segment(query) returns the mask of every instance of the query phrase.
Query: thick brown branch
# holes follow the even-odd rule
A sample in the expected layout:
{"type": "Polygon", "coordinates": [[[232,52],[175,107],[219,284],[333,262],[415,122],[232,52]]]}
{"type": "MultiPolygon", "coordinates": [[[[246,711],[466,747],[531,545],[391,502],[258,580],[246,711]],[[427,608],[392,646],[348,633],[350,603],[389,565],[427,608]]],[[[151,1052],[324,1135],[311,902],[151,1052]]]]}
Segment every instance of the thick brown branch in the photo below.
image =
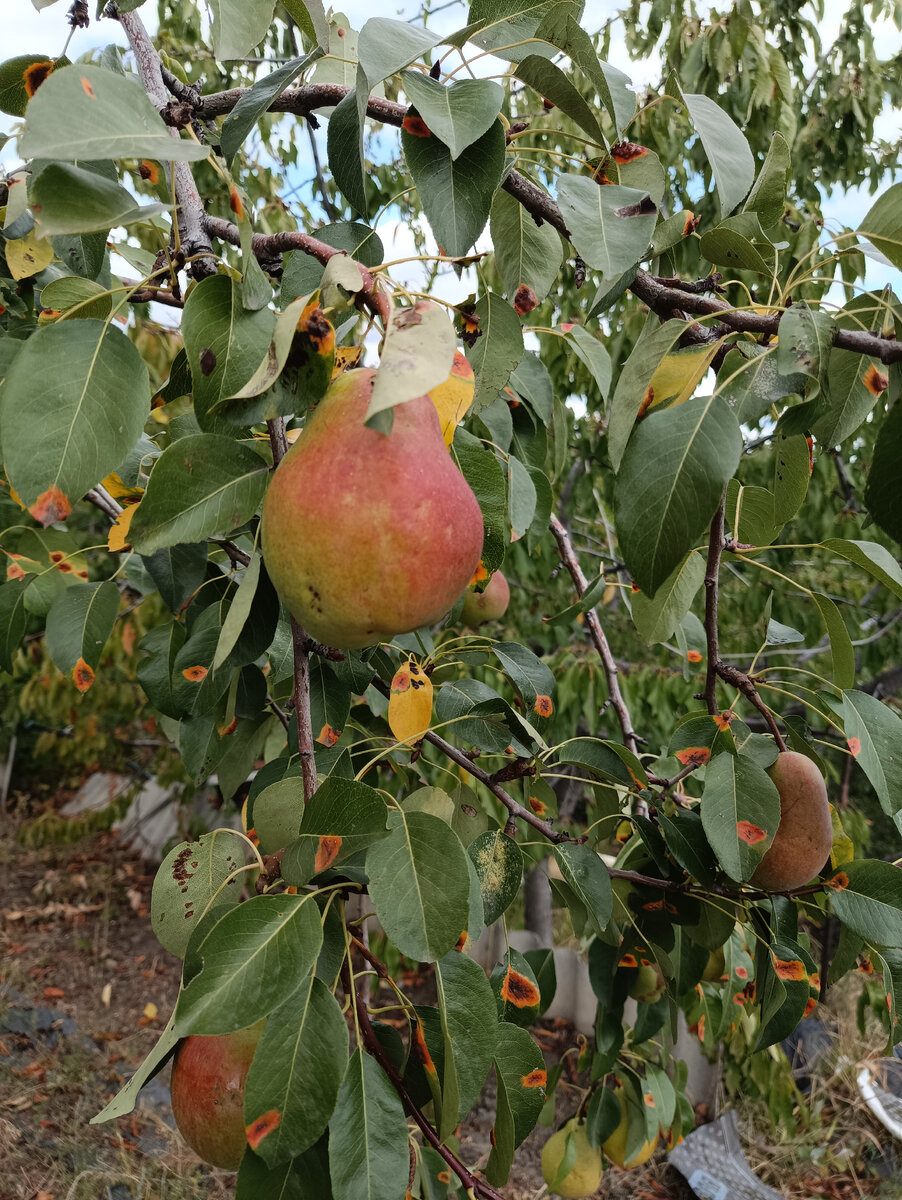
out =
{"type": "MultiPolygon", "coordinates": [[[[597,613],[594,607],[585,612],[585,620],[592,641],[601,659],[607,682],[610,700],[617,715],[625,745],[634,754],[638,754],[638,739],[633,729],[631,717],[620,688],[618,668],[597,613]]],[[[571,575],[579,597],[584,594],[588,585],[574,550],[567,530],[557,517],[553,514],[550,519],[550,529],[557,542],[561,560],[571,575]]]]}
{"type": "Polygon", "coordinates": [[[412,1100],[397,1069],[384,1050],[372,1027],[366,1006],[354,986],[349,966],[346,962],[342,970],[343,987],[353,1004],[364,1050],[378,1063],[396,1091],[407,1114],[413,1119],[423,1136],[460,1180],[462,1186],[468,1194],[486,1200],[504,1200],[503,1196],[481,1178],[471,1172],[454,1153],[443,1144],[435,1130],[412,1100]]]}
{"type": "Polygon", "coordinates": [[[719,506],[711,523],[705,580],[705,619],[704,624],[707,648],[707,662],[705,700],[709,714],[714,715],[719,711],[716,693],[717,667],[719,659],[718,605],[719,593],[719,571],[724,545],[724,534],[726,491],[724,490],[719,506]]]}
{"type": "MultiPolygon", "coordinates": [[[[190,274],[197,279],[216,273],[216,266],[210,241],[203,224],[204,210],[189,164],[185,162],[176,162],[172,164],[182,253],[192,260],[188,268],[190,274]]],[[[119,19],[134,55],[141,84],[152,103],[161,111],[169,105],[169,94],[163,78],[161,59],[151,40],[138,12],[118,13],[119,19]]],[[[181,135],[171,126],[169,132],[176,140],[181,135]]]]}
{"type": "MultiPolygon", "coordinates": [[[[307,234],[297,231],[284,231],[273,234],[254,234],[252,241],[252,249],[255,256],[263,262],[271,262],[287,252],[296,250],[313,257],[324,265],[335,255],[346,255],[345,251],[339,250],[307,234]]],[[[365,306],[375,315],[387,323],[390,316],[390,305],[388,297],[382,292],[370,271],[362,264],[355,261],[360,273],[363,286],[359,294],[365,306]]],[[[237,226],[222,218],[204,215],[204,226],[207,232],[218,239],[236,246],[240,245],[240,234],[237,226]]]]}
{"type": "MultiPolygon", "coordinates": [[[[298,752],[301,764],[305,803],[309,802],[318,786],[311,718],[309,644],[309,634],[291,617],[294,681],[293,700],[298,739],[298,752]]],[[[278,417],[267,422],[274,463],[277,468],[288,449],[283,418],[278,417]]]]}

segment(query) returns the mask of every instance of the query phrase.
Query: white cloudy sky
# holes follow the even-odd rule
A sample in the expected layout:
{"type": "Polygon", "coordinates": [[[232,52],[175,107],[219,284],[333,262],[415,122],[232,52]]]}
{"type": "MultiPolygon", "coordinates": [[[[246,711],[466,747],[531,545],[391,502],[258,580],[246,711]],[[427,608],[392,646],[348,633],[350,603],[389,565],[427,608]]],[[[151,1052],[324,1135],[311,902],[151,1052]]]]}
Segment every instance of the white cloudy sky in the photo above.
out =
{"type": "MultiPolygon", "coordinates": [[[[2,58],[28,53],[58,55],[68,36],[67,0],[60,0],[38,13],[29,0],[4,0],[2,58]]],[[[864,190],[850,189],[836,192],[823,205],[828,225],[853,224],[869,209],[872,199],[864,190]]],[[[118,22],[104,19],[92,22],[89,29],[77,31],[69,52],[72,57],[108,43],[126,44],[118,22]]],[[[636,85],[654,83],[659,77],[659,63],[631,63],[615,38],[610,59],[627,70],[636,85]]],[[[413,251],[410,231],[390,219],[379,226],[390,258],[396,258],[413,251]]],[[[845,6],[844,0],[826,0],[824,17],[817,22],[823,43],[827,44],[835,37],[845,6]]],[[[351,25],[359,28],[374,11],[372,0],[348,0],[335,6],[345,13],[351,25]]],[[[465,24],[465,7],[462,2],[435,15],[429,26],[446,32],[465,24]]],[[[599,28],[619,5],[611,0],[587,0],[585,25],[599,28]]],[[[878,43],[881,55],[891,56],[902,44],[902,35],[889,21],[880,24],[878,43]]],[[[866,283],[870,287],[879,287],[887,283],[902,284],[901,274],[876,264],[870,264],[866,283]]],[[[407,17],[419,10],[419,0],[405,0],[381,10],[380,15],[407,17]]],[[[885,137],[895,137],[899,127],[899,113],[885,112],[879,132],[885,137]]],[[[156,4],[149,0],[140,11],[151,30],[156,25],[156,4]]],[[[13,143],[0,152],[0,164],[8,167],[16,162],[13,143]]],[[[0,113],[0,132],[13,132],[15,121],[0,113]]],[[[452,277],[455,298],[460,299],[461,285],[452,277]]],[[[300,179],[307,168],[302,160],[300,179]]]]}

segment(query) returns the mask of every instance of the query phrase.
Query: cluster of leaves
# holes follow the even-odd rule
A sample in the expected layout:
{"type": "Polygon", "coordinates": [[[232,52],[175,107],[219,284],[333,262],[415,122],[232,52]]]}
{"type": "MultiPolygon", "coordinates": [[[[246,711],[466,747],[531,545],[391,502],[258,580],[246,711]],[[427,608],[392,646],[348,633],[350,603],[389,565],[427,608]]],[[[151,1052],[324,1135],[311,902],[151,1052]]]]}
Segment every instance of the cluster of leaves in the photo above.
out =
{"type": "MultiPolygon", "coordinates": [[[[598,1011],[580,1108],[596,1146],[620,1119],[614,1080],[628,1098],[627,1157],[665,1128],[676,1139],[693,1127],[683,1072],[661,1048],[682,1009],[705,1047],[764,1048],[781,1041],[818,1001],[817,936],[828,919],[841,925],[834,979],[867,954],[880,975],[893,1039],[902,973],[902,874],[887,860],[857,858],[840,818],[823,880],[772,898],[750,883],[780,824],[780,797],[768,774],[782,738],[828,773],[851,755],[895,830],[902,829],[899,716],[856,683],[853,605],[867,589],[902,602],[902,570],[887,544],[901,535],[898,325],[902,308],[892,291],[860,293],[834,313],[826,294],[837,273],[853,294],[868,254],[902,267],[902,184],[891,188],[831,246],[796,205],[809,195],[796,170],[798,47],[762,45],[760,20],[747,4],[676,52],[660,93],[641,109],[624,73],[600,59],[575,4],[477,0],[453,33],[374,17],[358,32],[316,3],[250,1],[216,8],[210,59],[193,4],[178,5],[153,48],[131,2],[119,4],[139,75],[111,48],[89,63],[31,56],[0,65],[0,104],[25,122],[18,146],[26,164],[5,180],[0,281],[0,445],[7,498],[20,509],[3,538],[8,580],[0,589],[0,669],[21,671],[24,639],[41,637],[55,668],[90,698],[116,623],[136,604],[147,617],[135,677],[195,784],[215,773],[225,798],[246,798],[244,835],[224,830],[176,848],[159,870],[151,917],[158,938],[185,962],[179,1002],[156,1050],[99,1119],[121,1115],[186,1034],[225,1034],[267,1019],[244,1100],[249,1137],[238,1194],[393,1198],[410,1174],[408,1115],[417,1127],[412,1195],[445,1196],[451,1171],[485,1197],[509,1178],[515,1150],[542,1115],[552,1120],[559,1078],[527,1031],[555,995],[553,955],[510,950],[487,978],[467,948],[518,899],[525,867],[553,855],[553,896],[587,951],[598,1011]],[[456,349],[450,321],[428,304],[411,336],[405,289],[394,285],[377,226],[386,199],[413,188],[425,259],[478,269],[451,305],[474,381],[449,447],[484,513],[483,578],[503,566],[543,589],[543,628],[502,641],[455,634],[454,619],[356,654],[299,644],[258,551],[259,509],[285,434],[293,438],[336,374],[359,363],[373,320],[385,334],[369,420],[390,437],[392,407],[445,384],[456,349]],[[282,146],[284,112],[329,111],[323,200],[333,220],[303,233],[267,207],[273,185],[246,147],[253,131],[282,146]],[[811,518],[812,449],[846,449],[869,467],[864,503],[881,533],[847,537],[811,518]],[[345,905],[364,892],[395,954],[433,967],[434,1004],[415,1004],[359,941],[345,905]],[[614,607],[638,660],[677,655],[681,689],[658,701],[640,679],[621,685],[598,619],[614,607]],[[454,1135],[494,1065],[498,1086],[494,1142],[483,1180],[461,1164],[454,1135]],[[737,582],[731,632],[752,663],[740,696],[718,666],[715,596],[721,559],[737,582]],[[555,499],[578,510],[606,550],[608,571],[582,582],[566,528],[550,521],[555,499]],[[179,47],[194,47],[185,114],[167,128],[155,97],[179,47]],[[371,1021],[359,976],[361,954],[397,998],[401,1028],[371,1021]],[[772,652],[807,641],[824,644],[803,685],[769,678],[772,652]],[[259,79],[239,66],[240,92],[217,92],[220,61],[247,57],[260,42],[284,62],[259,79]],[[128,305],[156,298],[182,311],[178,337],[127,323],[128,305]],[[105,545],[88,551],[69,526],[84,497],[112,520],[105,545]],[[368,160],[368,119],[400,127],[401,166],[368,160]],[[579,593],[544,603],[555,543],[579,593]],[[557,821],[557,776],[583,780],[577,815],[557,821]],[[456,77],[484,54],[502,62],[501,80],[456,77]],[[304,797],[305,720],[312,731],[318,788],[304,797]],[[691,307],[719,287],[740,304],[691,307]],[[742,64],[722,106],[717,73],[742,64]],[[624,1001],[639,988],[639,1019],[625,1028],[624,1001]],[[789,697],[781,735],[766,700],[789,697]],[[574,427],[570,391],[584,399],[587,416],[574,427]],[[679,706],[638,726],[640,690],[648,712],[679,706]],[[493,252],[468,257],[487,226],[493,252]],[[353,1053],[338,996],[353,1013],[353,1053]],[[213,237],[238,251],[213,256],[213,237]],[[579,630],[592,634],[591,666],[579,630]]],[[[648,46],[661,36],[654,5],[648,46]]]]}

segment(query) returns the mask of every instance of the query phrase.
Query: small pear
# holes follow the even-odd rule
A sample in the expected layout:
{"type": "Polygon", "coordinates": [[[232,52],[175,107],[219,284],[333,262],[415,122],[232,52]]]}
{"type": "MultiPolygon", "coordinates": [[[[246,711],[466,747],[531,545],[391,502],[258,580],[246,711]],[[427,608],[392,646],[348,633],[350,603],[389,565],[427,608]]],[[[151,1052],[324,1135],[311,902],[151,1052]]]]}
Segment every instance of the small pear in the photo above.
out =
{"type": "Polygon", "coordinates": [[[629,1161],[625,1159],[629,1120],[626,1101],[622,1087],[618,1086],[615,1091],[621,1110],[621,1119],[613,1133],[603,1144],[602,1149],[605,1155],[616,1165],[622,1168],[630,1169],[643,1165],[653,1154],[658,1144],[659,1132],[652,1141],[647,1140],[629,1161]]]}
{"type": "Polygon", "coordinates": [[[471,588],[466,593],[460,621],[468,626],[475,627],[488,621],[500,618],[506,611],[510,598],[510,587],[504,575],[499,571],[495,571],[484,591],[480,593],[471,588]]]}
{"type": "Polygon", "coordinates": [[[780,795],[781,819],[774,839],[752,877],[751,884],[769,891],[791,890],[807,884],[824,866],[832,847],[832,822],[824,778],[814,762],[800,752],[786,751],[779,754],[769,773],[780,795]]]}
{"type": "Polygon", "coordinates": [[[590,1145],[583,1125],[574,1117],[548,1139],[542,1150],[541,1162],[543,1178],[550,1189],[554,1184],[553,1193],[567,1200],[579,1200],[593,1195],[599,1187],[603,1171],[602,1152],[590,1145]],[[561,1182],[555,1183],[558,1171],[566,1153],[568,1136],[573,1138],[576,1146],[576,1159],[571,1169],[561,1182]]]}
{"type": "Polygon", "coordinates": [[[455,603],[477,569],[483,542],[483,518],[477,499],[446,449],[436,408],[426,395],[394,407],[392,431],[387,435],[366,427],[365,421],[376,371],[358,368],[336,378],[271,479],[263,504],[262,546],[267,571],[282,601],[311,637],[343,650],[363,647],[438,621],[455,603]]]}

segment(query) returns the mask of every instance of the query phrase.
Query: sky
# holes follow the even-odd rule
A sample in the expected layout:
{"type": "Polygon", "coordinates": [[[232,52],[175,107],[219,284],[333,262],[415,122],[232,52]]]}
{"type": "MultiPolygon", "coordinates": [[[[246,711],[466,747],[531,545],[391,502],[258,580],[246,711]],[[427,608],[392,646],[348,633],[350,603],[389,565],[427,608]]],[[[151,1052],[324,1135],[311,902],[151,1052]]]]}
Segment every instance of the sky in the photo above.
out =
{"type": "MultiPolygon", "coordinates": [[[[4,0],[3,58],[29,53],[60,54],[69,32],[66,0],[58,0],[38,13],[29,0],[4,0]]],[[[836,189],[823,205],[827,226],[854,225],[866,212],[874,200],[865,189],[836,189]]],[[[76,31],[69,52],[72,57],[111,43],[127,44],[118,22],[108,19],[92,20],[89,29],[76,31]]],[[[660,76],[660,63],[653,60],[640,63],[629,62],[621,39],[613,38],[610,60],[627,71],[636,86],[656,83],[660,76]]],[[[411,231],[389,215],[378,227],[390,260],[414,252],[411,231]]],[[[825,12],[818,25],[823,42],[827,45],[836,35],[846,3],[842,0],[825,0],[825,12]]],[[[461,3],[447,7],[429,19],[429,26],[441,32],[450,32],[465,23],[466,7],[461,3]]],[[[878,263],[869,263],[866,287],[877,288],[889,283],[902,292],[902,274],[878,263]]],[[[619,5],[609,0],[587,0],[585,27],[599,29],[619,5]]],[[[339,6],[353,27],[359,28],[373,12],[372,0],[347,0],[339,6]]],[[[902,34],[889,22],[880,23],[878,43],[881,54],[890,55],[902,47],[902,34]]],[[[419,0],[406,0],[382,9],[379,15],[408,18],[420,9],[419,0]]],[[[895,138],[899,128],[899,114],[888,111],[881,117],[879,134],[895,138]]],[[[445,281],[439,281],[438,290],[453,289],[448,298],[460,299],[463,285],[450,273],[445,281]]],[[[9,169],[18,162],[12,142],[0,151],[0,165],[9,169]]],[[[139,10],[152,32],[156,25],[156,4],[150,0],[139,10]]],[[[307,148],[302,142],[298,150],[302,153],[295,182],[312,176],[312,166],[302,157],[307,148]]],[[[408,271],[392,271],[400,282],[417,285],[419,267],[408,271]]],[[[11,133],[16,122],[0,113],[0,133],[11,133]]],[[[485,71],[497,66],[498,60],[482,59],[485,71]]],[[[489,249],[488,234],[484,233],[477,249],[489,249]]],[[[839,289],[835,298],[842,302],[842,293],[839,289]]]]}

